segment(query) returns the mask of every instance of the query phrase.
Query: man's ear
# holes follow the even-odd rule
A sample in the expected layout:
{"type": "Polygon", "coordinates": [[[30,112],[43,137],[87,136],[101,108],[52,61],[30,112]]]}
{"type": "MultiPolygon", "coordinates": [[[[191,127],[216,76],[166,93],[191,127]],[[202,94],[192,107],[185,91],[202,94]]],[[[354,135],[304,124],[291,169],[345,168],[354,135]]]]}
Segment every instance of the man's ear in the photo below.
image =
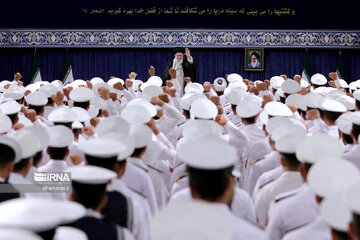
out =
{"type": "Polygon", "coordinates": [[[357,240],[357,238],[355,230],[353,223],[354,222],[350,222],[349,225],[348,230],[349,228],[349,235],[351,239],[356,240],[357,240]]]}
{"type": "Polygon", "coordinates": [[[105,194],[100,203],[100,209],[101,209],[105,207],[108,201],[108,197],[107,194],[105,194]]]}
{"type": "Polygon", "coordinates": [[[70,201],[76,202],[75,201],[75,199],[73,193],[71,193],[70,196],[70,201]]]}

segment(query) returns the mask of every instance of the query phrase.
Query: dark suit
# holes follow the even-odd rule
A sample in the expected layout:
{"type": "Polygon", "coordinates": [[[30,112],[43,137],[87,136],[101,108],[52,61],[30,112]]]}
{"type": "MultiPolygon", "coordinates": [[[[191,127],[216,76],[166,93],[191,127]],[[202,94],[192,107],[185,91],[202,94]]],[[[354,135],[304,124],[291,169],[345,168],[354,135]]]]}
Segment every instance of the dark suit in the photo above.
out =
{"type": "MultiPolygon", "coordinates": [[[[182,65],[183,70],[184,74],[184,77],[190,77],[192,82],[196,82],[196,63],[194,59],[192,64],[188,62],[188,61],[184,59],[182,65]]],[[[173,60],[172,60],[167,63],[167,64],[165,72],[162,78],[163,82],[163,86],[165,86],[165,84],[166,80],[170,80],[171,78],[169,72],[173,65],[173,60]]]]}

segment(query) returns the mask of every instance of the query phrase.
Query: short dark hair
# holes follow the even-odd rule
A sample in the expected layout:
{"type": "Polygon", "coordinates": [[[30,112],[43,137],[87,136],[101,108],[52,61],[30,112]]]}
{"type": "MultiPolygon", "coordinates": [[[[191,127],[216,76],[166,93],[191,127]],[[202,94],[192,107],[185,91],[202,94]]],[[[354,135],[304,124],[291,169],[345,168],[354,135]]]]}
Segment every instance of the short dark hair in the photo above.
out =
{"type": "Polygon", "coordinates": [[[10,119],[12,123],[12,125],[16,125],[15,124],[18,118],[18,113],[13,113],[15,114],[9,114],[7,115],[10,119]]]}
{"type": "Polygon", "coordinates": [[[360,125],[354,124],[353,122],[352,131],[355,138],[356,139],[358,139],[358,137],[360,134],[360,125]]]}
{"type": "Polygon", "coordinates": [[[114,168],[114,166],[117,161],[117,156],[111,157],[102,158],[88,155],[85,154],[86,162],[90,165],[96,166],[104,168],[111,170],[115,169],[114,168]]]}
{"type": "Polygon", "coordinates": [[[136,157],[140,155],[144,149],[146,147],[142,147],[140,148],[135,148],[134,151],[131,156],[134,157],[136,157]]]}
{"type": "Polygon", "coordinates": [[[298,160],[295,153],[291,154],[287,153],[281,153],[280,151],[280,153],[284,160],[284,164],[291,170],[295,170],[299,168],[301,164],[298,160]]]}
{"type": "Polygon", "coordinates": [[[216,170],[205,170],[194,168],[188,166],[189,180],[189,185],[200,195],[202,199],[209,200],[215,200],[224,194],[225,191],[228,186],[229,182],[229,177],[231,174],[233,168],[232,166],[224,169],[216,170]]]}
{"type": "Polygon", "coordinates": [[[49,98],[48,99],[47,105],[49,105],[53,104],[53,101],[51,97],[49,98]]]}
{"type": "Polygon", "coordinates": [[[183,112],[186,117],[186,118],[190,118],[190,111],[188,110],[184,110],[183,108],[183,112]]]}
{"type": "Polygon", "coordinates": [[[21,159],[22,160],[14,165],[14,170],[12,171],[17,172],[18,172],[24,169],[27,165],[32,159],[32,157],[27,158],[21,159]]]}
{"type": "Polygon", "coordinates": [[[256,52],[252,52],[250,55],[250,57],[254,55],[257,59],[260,59],[260,55],[256,52]]]}
{"type": "Polygon", "coordinates": [[[355,232],[356,235],[359,240],[360,238],[360,215],[354,212],[353,211],[352,216],[353,224],[355,232]]]}
{"type": "Polygon", "coordinates": [[[279,96],[280,100],[281,103],[285,104],[286,100],[286,98],[281,96],[279,96]]]}
{"type": "Polygon", "coordinates": [[[256,116],[252,116],[254,117],[244,118],[242,118],[246,123],[250,124],[254,124],[256,121],[256,116]]]}
{"type": "Polygon", "coordinates": [[[231,108],[236,114],[236,109],[237,105],[233,104],[231,104],[231,108]]]}
{"type": "Polygon", "coordinates": [[[101,201],[106,194],[106,185],[108,184],[87,184],[79,183],[75,181],[72,181],[72,194],[75,201],[81,204],[86,208],[90,208],[95,209],[98,207],[101,202],[101,201]]]}
{"type": "Polygon", "coordinates": [[[343,137],[343,138],[347,144],[353,144],[354,142],[352,137],[350,136],[352,135],[342,133],[343,137]]]}
{"type": "Polygon", "coordinates": [[[360,108],[360,101],[356,100],[355,103],[358,108],[359,110],[360,108]]]}
{"type": "Polygon", "coordinates": [[[29,104],[28,107],[28,109],[32,109],[35,110],[36,114],[37,115],[41,115],[42,112],[44,108],[44,106],[37,106],[29,104]]]}
{"type": "Polygon", "coordinates": [[[324,117],[326,117],[331,123],[335,123],[335,121],[339,118],[342,113],[340,112],[324,111],[324,117]]]}
{"type": "Polygon", "coordinates": [[[72,129],[72,131],[74,135],[75,138],[77,138],[81,132],[82,129],[72,129]]]}
{"type": "Polygon", "coordinates": [[[15,152],[12,148],[7,145],[3,144],[0,143],[0,167],[4,167],[15,160],[15,152]]]}
{"type": "Polygon", "coordinates": [[[70,128],[68,129],[72,129],[72,122],[54,122],[55,127],[56,125],[60,125],[70,128]]]}
{"type": "Polygon", "coordinates": [[[61,160],[64,159],[64,158],[67,153],[68,149],[68,147],[48,147],[47,150],[49,155],[51,159],[61,160]]]}
{"type": "Polygon", "coordinates": [[[90,105],[90,101],[81,102],[77,102],[75,100],[73,106],[75,107],[79,107],[84,109],[86,110],[88,109],[90,105]]]}
{"type": "Polygon", "coordinates": [[[33,158],[33,166],[37,166],[42,159],[42,155],[43,157],[42,153],[44,152],[40,151],[36,153],[33,158]]]}
{"type": "Polygon", "coordinates": [[[342,240],[351,240],[351,239],[348,234],[347,232],[340,231],[336,230],[333,228],[331,228],[332,232],[336,235],[337,238],[335,239],[342,240]]]}

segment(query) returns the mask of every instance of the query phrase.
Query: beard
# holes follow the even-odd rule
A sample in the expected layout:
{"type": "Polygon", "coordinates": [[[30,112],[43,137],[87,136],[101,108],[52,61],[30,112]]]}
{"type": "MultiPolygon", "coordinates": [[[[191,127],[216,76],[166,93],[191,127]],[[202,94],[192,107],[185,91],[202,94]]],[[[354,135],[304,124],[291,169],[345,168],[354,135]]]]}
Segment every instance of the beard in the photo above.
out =
{"type": "Polygon", "coordinates": [[[183,58],[179,59],[176,58],[176,62],[179,64],[182,64],[183,62],[183,58]]]}

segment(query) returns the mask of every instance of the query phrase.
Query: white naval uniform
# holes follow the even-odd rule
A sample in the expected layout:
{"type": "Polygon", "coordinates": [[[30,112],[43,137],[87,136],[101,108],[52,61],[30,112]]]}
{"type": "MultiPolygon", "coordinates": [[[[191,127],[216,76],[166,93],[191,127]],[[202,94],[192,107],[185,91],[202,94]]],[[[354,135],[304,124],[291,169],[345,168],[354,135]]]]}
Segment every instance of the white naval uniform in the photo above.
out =
{"type": "Polygon", "coordinates": [[[107,191],[117,191],[121,193],[125,196],[131,199],[133,213],[132,222],[132,229],[129,229],[133,235],[136,240],[145,240],[149,239],[148,232],[148,228],[150,220],[151,215],[150,210],[147,203],[144,198],[142,202],[140,196],[136,196],[135,192],[131,193],[131,191],[121,179],[112,179],[111,183],[107,187],[107,191]]]}
{"type": "Polygon", "coordinates": [[[261,175],[255,185],[252,195],[252,198],[255,202],[255,200],[260,189],[261,189],[265,186],[271,182],[275,181],[278,177],[279,178],[284,171],[283,167],[281,166],[279,166],[266,172],[261,175]]]}
{"type": "Polygon", "coordinates": [[[289,191],[294,190],[300,187],[302,183],[302,179],[299,171],[285,171],[279,178],[265,186],[260,190],[255,201],[255,210],[257,215],[258,221],[261,226],[266,226],[268,211],[272,202],[275,200],[276,196],[282,193],[289,191]]]}
{"type": "Polygon", "coordinates": [[[302,240],[307,239],[326,240],[330,240],[332,239],[331,230],[329,226],[325,223],[321,217],[322,216],[318,216],[316,220],[309,224],[301,228],[289,233],[284,236],[283,240],[302,240]]]}
{"type": "Polygon", "coordinates": [[[269,212],[269,222],[266,231],[269,239],[272,240],[282,239],[284,235],[302,227],[314,221],[319,216],[320,212],[319,204],[316,201],[316,197],[315,195],[308,185],[309,184],[304,183],[300,188],[292,192],[285,193],[282,197],[279,195],[270,207],[269,212]]]}
{"type": "Polygon", "coordinates": [[[339,139],[340,138],[338,128],[336,125],[331,125],[333,126],[327,126],[328,128],[328,130],[327,134],[336,138],[337,139],[339,139]]]}
{"type": "MultiPolygon", "coordinates": [[[[235,191],[233,201],[232,199],[231,207],[230,211],[235,215],[255,224],[256,224],[256,220],[254,207],[250,197],[245,191],[236,187],[235,186],[235,191]]],[[[192,199],[190,189],[191,188],[187,187],[177,192],[171,197],[170,202],[187,201],[193,200],[192,199]]]]}
{"type": "Polygon", "coordinates": [[[342,158],[347,160],[351,162],[360,170],[360,145],[358,144],[352,146],[351,150],[343,154],[342,158]]]}
{"type": "Polygon", "coordinates": [[[259,140],[263,139],[265,138],[265,134],[263,130],[259,128],[258,124],[256,123],[253,124],[245,125],[243,129],[242,130],[244,134],[249,140],[249,145],[251,145],[259,140]]]}
{"type": "Polygon", "coordinates": [[[273,150],[262,159],[258,161],[250,163],[249,182],[249,194],[251,195],[255,186],[257,181],[261,175],[262,174],[281,165],[280,160],[281,157],[279,152],[273,150]]]}
{"type": "Polygon", "coordinates": [[[156,195],[155,194],[155,190],[149,174],[146,170],[138,166],[131,164],[127,164],[124,174],[122,178],[122,179],[126,185],[130,188],[146,197],[153,216],[156,213],[158,208],[157,203],[156,195]]]}
{"type": "Polygon", "coordinates": [[[233,234],[232,240],[249,240],[251,239],[262,240],[266,239],[266,234],[259,228],[254,224],[250,223],[247,221],[234,215],[230,210],[228,206],[222,203],[211,203],[212,206],[220,211],[220,213],[228,220],[228,224],[232,230],[233,234]]]}

